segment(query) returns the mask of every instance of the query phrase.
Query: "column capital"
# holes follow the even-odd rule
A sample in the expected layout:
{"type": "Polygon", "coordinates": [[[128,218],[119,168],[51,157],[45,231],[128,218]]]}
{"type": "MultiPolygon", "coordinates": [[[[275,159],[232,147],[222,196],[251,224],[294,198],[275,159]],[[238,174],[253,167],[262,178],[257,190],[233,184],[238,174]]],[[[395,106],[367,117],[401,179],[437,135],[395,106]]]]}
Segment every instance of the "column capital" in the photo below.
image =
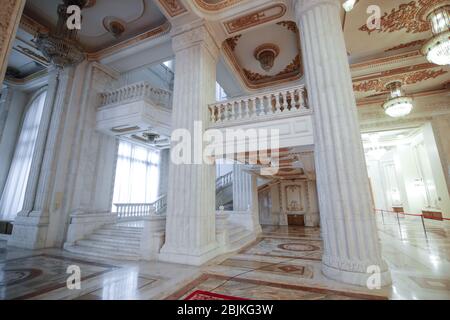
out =
{"type": "Polygon", "coordinates": [[[218,58],[220,51],[219,47],[214,38],[212,34],[210,29],[206,23],[202,21],[176,28],[172,33],[172,46],[175,53],[185,50],[189,48],[201,45],[205,46],[213,57],[216,59],[218,58]]]}
{"type": "Polygon", "coordinates": [[[326,5],[332,5],[336,6],[340,9],[340,0],[292,0],[293,2],[293,7],[297,18],[301,16],[309,11],[314,8],[319,6],[326,5]]]}

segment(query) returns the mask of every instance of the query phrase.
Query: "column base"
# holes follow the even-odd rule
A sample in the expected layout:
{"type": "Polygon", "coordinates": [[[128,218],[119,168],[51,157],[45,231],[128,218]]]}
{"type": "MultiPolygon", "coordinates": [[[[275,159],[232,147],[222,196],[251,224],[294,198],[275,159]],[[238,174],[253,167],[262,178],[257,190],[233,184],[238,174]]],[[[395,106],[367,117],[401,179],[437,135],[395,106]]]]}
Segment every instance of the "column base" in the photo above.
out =
{"type": "Polygon", "coordinates": [[[320,216],[318,212],[317,213],[307,214],[305,216],[305,226],[308,227],[319,227],[320,225],[320,216]]]}
{"type": "Polygon", "coordinates": [[[12,234],[8,241],[8,246],[11,246],[25,249],[29,249],[33,250],[46,248],[47,234],[49,225],[48,218],[37,216],[31,216],[31,213],[30,216],[17,216],[13,224],[13,229],[12,234]]]}
{"type": "MultiPolygon", "coordinates": [[[[340,282],[353,285],[370,288],[368,286],[368,280],[375,274],[368,272],[361,272],[361,270],[352,270],[338,269],[334,267],[328,265],[322,262],[322,271],[325,276],[330,279],[340,282]]],[[[382,287],[392,284],[391,276],[389,270],[385,268],[381,270],[381,271],[377,280],[380,280],[379,285],[382,287]]],[[[373,281],[369,281],[370,285],[373,281]]]]}
{"type": "Polygon", "coordinates": [[[162,247],[160,252],[158,256],[159,261],[182,264],[197,266],[202,265],[216,257],[221,253],[219,244],[215,242],[212,244],[201,250],[198,250],[186,248],[177,248],[173,246],[165,245],[162,247]]]}

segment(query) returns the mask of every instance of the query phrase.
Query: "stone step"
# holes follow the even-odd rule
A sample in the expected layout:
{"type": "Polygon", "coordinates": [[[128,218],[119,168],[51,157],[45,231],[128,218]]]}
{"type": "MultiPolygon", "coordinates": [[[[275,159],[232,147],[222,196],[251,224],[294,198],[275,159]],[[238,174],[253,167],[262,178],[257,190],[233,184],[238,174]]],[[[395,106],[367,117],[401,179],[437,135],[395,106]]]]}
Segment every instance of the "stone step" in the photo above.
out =
{"type": "Polygon", "coordinates": [[[95,234],[95,233],[87,237],[87,240],[92,240],[110,243],[130,244],[137,245],[137,247],[140,243],[140,238],[131,237],[119,235],[110,236],[112,235],[95,234]]]}
{"type": "Polygon", "coordinates": [[[141,233],[137,233],[133,232],[132,233],[128,232],[123,232],[115,230],[105,229],[99,229],[94,232],[95,235],[104,235],[113,237],[124,238],[128,238],[132,239],[139,240],[141,236],[141,233]]]}
{"type": "Polygon", "coordinates": [[[132,227],[120,226],[112,225],[108,225],[101,228],[103,230],[110,230],[123,233],[129,233],[131,234],[140,233],[143,231],[143,227],[132,227]]]}
{"type": "Polygon", "coordinates": [[[75,254],[81,255],[85,255],[103,258],[106,258],[114,260],[129,260],[136,261],[140,260],[140,256],[136,254],[130,253],[123,253],[121,252],[102,249],[98,249],[90,247],[87,247],[79,245],[75,245],[71,246],[65,246],[65,250],[75,254]]]}
{"type": "Polygon", "coordinates": [[[135,254],[137,255],[139,251],[139,246],[137,245],[116,244],[92,240],[78,240],[80,241],[76,241],[76,245],[102,250],[106,250],[116,252],[120,254],[135,254]]]}

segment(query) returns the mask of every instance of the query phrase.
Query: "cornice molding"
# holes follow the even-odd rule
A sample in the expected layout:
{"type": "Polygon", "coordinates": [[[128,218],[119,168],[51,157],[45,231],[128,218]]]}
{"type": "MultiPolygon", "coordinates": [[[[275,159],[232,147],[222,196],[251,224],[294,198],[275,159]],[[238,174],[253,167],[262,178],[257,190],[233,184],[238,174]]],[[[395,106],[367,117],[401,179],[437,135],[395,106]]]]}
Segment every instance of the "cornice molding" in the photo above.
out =
{"type": "Polygon", "coordinates": [[[139,44],[145,41],[149,41],[160,37],[167,34],[171,31],[171,26],[170,22],[166,21],[163,25],[159,26],[132,38],[119,43],[109,47],[96,52],[87,54],[87,60],[92,61],[99,60],[106,57],[118,52],[121,50],[126,49],[139,44]]]}

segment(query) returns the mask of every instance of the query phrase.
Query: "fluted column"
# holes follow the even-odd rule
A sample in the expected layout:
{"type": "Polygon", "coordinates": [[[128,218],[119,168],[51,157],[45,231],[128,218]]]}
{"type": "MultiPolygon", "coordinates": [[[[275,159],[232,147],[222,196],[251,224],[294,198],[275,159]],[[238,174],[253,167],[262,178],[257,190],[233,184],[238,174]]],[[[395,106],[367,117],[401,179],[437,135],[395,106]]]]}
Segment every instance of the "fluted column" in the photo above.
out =
{"type": "Polygon", "coordinates": [[[252,176],[248,173],[243,170],[243,164],[234,164],[233,167],[233,211],[246,211],[252,207],[252,176]]]}
{"type": "Polygon", "coordinates": [[[4,78],[8,63],[9,55],[11,49],[13,44],[20,21],[24,6],[26,1],[24,0],[0,0],[0,69],[0,84],[3,83],[4,78]]]}
{"type": "Polygon", "coordinates": [[[306,80],[310,103],[314,110],[315,162],[324,251],[322,262],[323,273],[328,277],[338,281],[365,286],[370,275],[367,271],[369,266],[378,266],[381,278],[381,285],[389,284],[391,280],[386,263],[382,260],[370,195],[369,184],[360,134],[349,66],[340,17],[340,0],[299,0],[294,2],[296,18],[300,29],[306,80]]]}
{"type": "Polygon", "coordinates": [[[314,180],[308,180],[307,182],[308,198],[308,212],[305,216],[305,226],[310,227],[318,227],[320,224],[320,219],[318,207],[317,190],[316,181],[314,180]]]}
{"type": "MultiPolygon", "coordinates": [[[[195,265],[199,265],[218,255],[215,222],[215,165],[197,164],[175,164],[172,160],[169,169],[168,198],[166,233],[166,242],[161,251],[160,260],[195,265]]],[[[208,104],[215,101],[216,67],[219,49],[206,25],[200,23],[195,25],[185,26],[180,31],[174,30],[172,41],[176,61],[174,91],[173,96],[172,129],[187,129],[194,139],[194,122],[201,123],[203,127],[200,133],[203,133],[209,120],[208,104]]],[[[194,150],[194,144],[191,145],[192,161],[199,150],[194,150]]]]}
{"type": "Polygon", "coordinates": [[[168,182],[170,159],[170,151],[169,149],[165,149],[160,151],[160,160],[159,177],[158,192],[158,196],[161,196],[167,194],[168,182]]]}

